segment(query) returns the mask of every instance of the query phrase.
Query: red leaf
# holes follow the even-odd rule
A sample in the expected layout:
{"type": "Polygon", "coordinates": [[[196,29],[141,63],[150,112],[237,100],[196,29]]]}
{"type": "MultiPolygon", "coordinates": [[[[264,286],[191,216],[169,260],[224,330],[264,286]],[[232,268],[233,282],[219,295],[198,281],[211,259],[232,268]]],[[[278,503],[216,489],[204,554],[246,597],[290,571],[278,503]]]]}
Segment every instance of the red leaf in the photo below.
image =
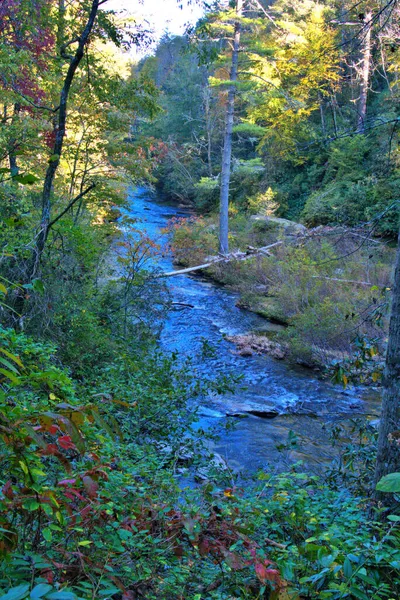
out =
{"type": "Polygon", "coordinates": [[[48,444],[46,448],[43,452],[46,455],[55,455],[59,454],[59,451],[56,445],[57,444],[48,444]]]}
{"type": "Polygon", "coordinates": [[[11,481],[7,481],[7,483],[3,486],[3,490],[2,490],[5,497],[9,498],[7,499],[11,499],[14,497],[14,493],[12,489],[12,486],[11,481]]]}
{"type": "Polygon", "coordinates": [[[69,484],[74,485],[76,483],[76,479],[65,479],[58,482],[59,487],[60,486],[68,486],[69,484]]]}
{"type": "Polygon", "coordinates": [[[236,570],[240,570],[244,568],[245,564],[239,555],[235,553],[231,552],[227,550],[223,550],[222,552],[224,556],[224,559],[231,569],[236,570]]]}
{"type": "Polygon", "coordinates": [[[283,583],[280,577],[279,571],[275,569],[271,569],[267,568],[264,564],[260,562],[255,562],[255,570],[257,577],[264,586],[268,582],[272,582],[279,586],[283,583]]]}
{"type": "Polygon", "coordinates": [[[57,439],[58,443],[61,447],[62,448],[66,450],[71,449],[76,449],[76,445],[72,442],[72,438],[67,435],[63,435],[65,436],[61,436],[57,439]]]}
{"type": "Polygon", "coordinates": [[[42,576],[46,579],[49,584],[53,584],[54,580],[54,575],[52,571],[48,570],[49,571],[42,572],[42,576]]]}

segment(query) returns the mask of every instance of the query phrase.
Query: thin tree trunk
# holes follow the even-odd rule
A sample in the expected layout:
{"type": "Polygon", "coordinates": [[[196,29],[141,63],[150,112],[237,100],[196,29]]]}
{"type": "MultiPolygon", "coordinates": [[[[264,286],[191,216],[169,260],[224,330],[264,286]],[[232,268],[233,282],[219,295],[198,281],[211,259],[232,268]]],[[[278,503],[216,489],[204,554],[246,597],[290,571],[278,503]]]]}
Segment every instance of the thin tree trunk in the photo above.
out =
{"type": "MultiPolygon", "coordinates": [[[[234,117],[234,110],[236,91],[236,84],[238,72],[238,64],[240,44],[241,30],[240,20],[238,19],[235,24],[235,29],[232,53],[232,59],[230,77],[232,84],[229,88],[228,93],[226,116],[221,177],[220,200],[219,248],[221,253],[226,254],[229,252],[229,244],[228,240],[229,226],[228,212],[229,210],[229,192],[231,169],[232,147],[232,137],[234,117]]],[[[241,17],[243,10],[243,0],[236,0],[236,13],[237,17],[241,17]]]]}
{"type": "MultiPolygon", "coordinates": [[[[10,170],[11,177],[14,177],[19,174],[19,169],[17,161],[16,150],[16,146],[17,142],[16,138],[12,137],[9,141],[9,151],[8,155],[10,170]]],[[[14,106],[14,111],[11,123],[12,128],[18,119],[21,108],[20,104],[16,103],[14,106]]]]}
{"type": "Polygon", "coordinates": [[[384,377],[384,387],[379,432],[377,457],[375,475],[375,484],[384,476],[392,472],[400,472],[400,448],[396,443],[400,428],[400,232],[399,234],[392,297],[392,301],[388,343],[384,377]]]}
{"type": "Polygon", "coordinates": [[[365,16],[364,21],[364,28],[362,34],[364,37],[362,48],[361,75],[360,90],[358,113],[357,130],[364,133],[367,113],[367,104],[371,67],[371,44],[372,20],[373,16],[371,11],[368,11],[365,16]]]}
{"type": "Polygon", "coordinates": [[[321,122],[321,128],[324,139],[326,138],[326,125],[324,107],[322,94],[319,93],[318,96],[320,112],[321,122]]]}
{"type": "Polygon", "coordinates": [[[65,41],[65,17],[66,11],[65,4],[65,0],[59,0],[58,4],[58,12],[57,35],[57,49],[59,53],[65,41]]]}
{"type": "Polygon", "coordinates": [[[36,276],[47,239],[49,231],[49,225],[51,217],[51,197],[53,188],[54,178],[60,163],[66,129],[67,111],[67,107],[70,90],[76,71],[84,55],[84,50],[94,25],[98,10],[100,0],[93,0],[87,23],[80,37],[70,43],[71,44],[75,42],[78,44],[75,54],[71,56],[69,66],[60,96],[60,102],[58,112],[58,120],[55,122],[53,132],[55,136],[55,140],[52,152],[52,156],[46,174],[42,194],[42,209],[40,230],[37,236],[29,277],[31,280],[36,276]]]}
{"type": "Polygon", "coordinates": [[[212,162],[212,130],[210,110],[210,88],[208,84],[204,91],[204,104],[206,120],[207,145],[207,150],[208,170],[209,176],[211,179],[213,175],[212,162]]]}

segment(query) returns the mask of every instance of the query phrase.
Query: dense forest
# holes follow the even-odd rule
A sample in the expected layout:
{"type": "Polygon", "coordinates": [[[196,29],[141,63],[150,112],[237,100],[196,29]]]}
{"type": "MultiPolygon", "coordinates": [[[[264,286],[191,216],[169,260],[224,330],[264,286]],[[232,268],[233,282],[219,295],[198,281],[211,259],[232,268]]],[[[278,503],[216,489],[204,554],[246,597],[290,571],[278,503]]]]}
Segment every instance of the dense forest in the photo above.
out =
{"type": "Polygon", "coordinates": [[[108,0],[0,0],[0,600],[46,599],[51,600],[192,600],[253,598],[271,600],[398,600],[400,593],[400,246],[396,246],[399,229],[399,8],[397,0],[349,2],[299,0],[204,2],[204,17],[182,35],[166,34],[156,43],[146,21],[108,8],[108,0]],[[218,453],[218,435],[235,447],[242,464],[218,453]],[[251,436],[264,443],[262,457],[251,454],[251,436]],[[370,394],[379,408],[378,416],[368,411],[370,394]],[[134,47],[143,57],[134,62],[134,47]],[[279,404],[279,393],[291,402],[279,404]]]}

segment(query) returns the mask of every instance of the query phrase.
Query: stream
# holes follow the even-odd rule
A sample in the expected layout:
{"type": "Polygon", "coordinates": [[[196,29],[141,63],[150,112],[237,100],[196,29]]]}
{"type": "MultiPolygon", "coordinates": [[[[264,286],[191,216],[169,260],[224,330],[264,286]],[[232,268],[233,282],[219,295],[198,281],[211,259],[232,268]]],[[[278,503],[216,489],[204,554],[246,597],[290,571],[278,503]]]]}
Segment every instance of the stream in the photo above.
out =
{"type": "MultiPolygon", "coordinates": [[[[177,350],[181,356],[193,356],[193,367],[200,376],[235,373],[244,377],[233,393],[211,396],[202,399],[199,409],[200,420],[197,426],[206,429],[216,427],[219,432],[219,439],[213,443],[215,451],[223,457],[234,471],[254,472],[260,469],[282,469],[295,460],[303,460],[311,470],[319,470],[331,462],[335,452],[328,438],[331,426],[341,423],[348,424],[351,419],[366,415],[373,419],[377,419],[380,399],[378,391],[359,388],[343,389],[317,377],[315,372],[264,356],[238,356],[234,345],[224,339],[224,335],[231,335],[260,330],[274,330],[277,326],[253,313],[237,307],[238,294],[201,276],[188,274],[171,277],[167,280],[173,302],[191,305],[170,311],[160,339],[161,346],[168,351],[177,350]],[[269,419],[246,414],[248,410],[265,411],[277,410],[280,415],[269,419]],[[291,440],[296,439],[297,443],[290,450],[286,448],[290,431],[291,440]],[[204,354],[204,340],[214,349],[204,354]],[[235,428],[226,427],[227,421],[235,420],[235,428]],[[226,417],[232,414],[245,413],[242,417],[226,417]]],[[[172,217],[188,217],[188,212],[160,201],[147,190],[140,188],[130,193],[129,216],[139,220],[135,226],[159,244],[165,243],[166,237],[161,231],[172,217]]],[[[157,261],[158,268],[165,271],[174,270],[172,256],[161,255],[157,261]]]]}

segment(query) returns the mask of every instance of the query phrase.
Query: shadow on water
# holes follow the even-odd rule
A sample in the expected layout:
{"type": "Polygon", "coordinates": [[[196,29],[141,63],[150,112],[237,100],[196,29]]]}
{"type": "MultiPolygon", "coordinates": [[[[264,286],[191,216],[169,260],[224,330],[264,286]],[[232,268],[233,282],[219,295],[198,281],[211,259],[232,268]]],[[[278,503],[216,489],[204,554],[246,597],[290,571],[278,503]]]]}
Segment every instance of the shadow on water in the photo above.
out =
{"type": "MultiPolygon", "coordinates": [[[[233,469],[244,469],[253,472],[259,469],[281,468],[287,459],[286,453],[276,449],[287,443],[289,432],[293,431],[298,440],[298,448],[290,453],[291,460],[304,460],[310,468],[326,465],[333,457],[333,450],[329,442],[329,426],[365,415],[376,418],[379,408],[379,395],[375,390],[353,389],[347,391],[315,377],[315,373],[305,369],[294,367],[266,356],[240,357],[235,352],[235,347],[225,340],[224,336],[275,327],[261,317],[235,306],[238,295],[199,276],[179,275],[168,279],[168,285],[174,302],[188,304],[194,307],[170,311],[161,339],[162,346],[169,351],[177,350],[181,356],[195,356],[193,366],[200,378],[220,374],[241,374],[244,378],[235,393],[222,396],[215,395],[204,399],[200,411],[201,418],[198,427],[204,429],[216,426],[220,429],[220,439],[215,444],[215,451],[227,460],[233,469]],[[251,410],[258,413],[276,411],[280,415],[270,419],[249,415],[235,418],[235,429],[226,429],[227,415],[245,413],[251,410]],[[204,340],[214,348],[214,352],[204,354],[204,340]]],[[[137,228],[159,243],[166,242],[162,230],[171,218],[189,216],[186,212],[162,202],[146,190],[140,189],[131,193],[130,216],[138,219],[137,228]]],[[[157,262],[159,269],[169,271],[174,269],[171,256],[161,256],[157,262]]]]}

